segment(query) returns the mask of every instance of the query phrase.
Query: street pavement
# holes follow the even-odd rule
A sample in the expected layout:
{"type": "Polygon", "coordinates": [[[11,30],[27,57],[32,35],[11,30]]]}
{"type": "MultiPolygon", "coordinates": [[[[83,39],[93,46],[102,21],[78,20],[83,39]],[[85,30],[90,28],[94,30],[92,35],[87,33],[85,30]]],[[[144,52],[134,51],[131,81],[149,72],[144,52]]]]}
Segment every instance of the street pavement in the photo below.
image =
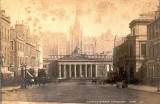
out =
{"type": "Polygon", "coordinates": [[[58,104],[65,103],[79,103],[98,104],[160,104],[160,94],[156,93],[152,93],[131,89],[129,88],[119,89],[114,86],[110,85],[99,85],[91,84],[90,82],[78,81],[67,81],[69,82],[51,83],[47,84],[44,86],[33,86],[26,89],[19,89],[7,91],[2,92],[2,104],[55,104],[60,103],[58,104]]]}
{"type": "Polygon", "coordinates": [[[153,86],[143,85],[135,85],[132,84],[128,85],[129,88],[142,91],[150,92],[155,93],[160,93],[160,92],[158,92],[158,90],[157,86],[153,86]]]}

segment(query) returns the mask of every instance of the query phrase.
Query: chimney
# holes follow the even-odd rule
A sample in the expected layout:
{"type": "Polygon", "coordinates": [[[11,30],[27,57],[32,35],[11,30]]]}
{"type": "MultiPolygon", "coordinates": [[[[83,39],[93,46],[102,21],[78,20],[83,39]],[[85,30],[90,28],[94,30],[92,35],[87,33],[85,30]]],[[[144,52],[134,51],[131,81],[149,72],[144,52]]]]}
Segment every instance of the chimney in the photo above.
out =
{"type": "Polygon", "coordinates": [[[5,10],[0,10],[0,11],[3,17],[5,14],[5,10]]]}
{"type": "Polygon", "coordinates": [[[159,1],[158,9],[155,13],[155,18],[156,20],[160,18],[160,0],[159,1]]]}

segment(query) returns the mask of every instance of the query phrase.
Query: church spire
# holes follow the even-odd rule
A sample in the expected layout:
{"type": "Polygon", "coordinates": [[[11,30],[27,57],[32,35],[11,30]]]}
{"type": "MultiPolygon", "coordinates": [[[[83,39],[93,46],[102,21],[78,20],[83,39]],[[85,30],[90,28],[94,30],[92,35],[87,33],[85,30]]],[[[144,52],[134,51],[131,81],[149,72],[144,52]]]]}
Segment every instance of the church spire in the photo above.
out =
{"type": "Polygon", "coordinates": [[[82,31],[80,26],[79,15],[79,11],[80,11],[78,7],[79,6],[76,6],[75,11],[75,17],[74,21],[73,26],[71,29],[70,33],[71,45],[71,51],[69,52],[73,52],[76,48],[77,46],[78,49],[82,49],[82,31]]]}

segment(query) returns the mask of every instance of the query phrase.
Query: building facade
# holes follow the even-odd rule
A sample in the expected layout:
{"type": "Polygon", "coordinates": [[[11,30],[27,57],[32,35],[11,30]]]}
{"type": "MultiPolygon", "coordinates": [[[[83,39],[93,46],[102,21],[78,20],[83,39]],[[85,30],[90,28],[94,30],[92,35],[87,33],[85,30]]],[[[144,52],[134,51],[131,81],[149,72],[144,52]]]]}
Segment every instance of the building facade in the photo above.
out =
{"type": "Polygon", "coordinates": [[[131,20],[130,26],[131,34],[130,34],[126,37],[125,38],[123,43],[118,46],[114,48],[114,68],[115,71],[119,71],[117,72],[121,75],[124,71],[125,73],[126,71],[129,82],[130,81],[136,81],[134,80],[140,81],[144,81],[146,74],[146,68],[144,68],[145,66],[146,57],[146,53],[147,47],[146,48],[147,40],[147,26],[150,22],[151,24],[152,19],[146,19],[142,18],[144,19],[136,19],[132,21],[131,20]]]}
{"type": "Polygon", "coordinates": [[[25,62],[27,66],[27,69],[34,69],[37,73],[38,69],[39,67],[40,69],[40,42],[39,44],[40,41],[38,37],[39,36],[33,35],[29,35],[26,42],[25,49],[25,62]]]}
{"type": "Polygon", "coordinates": [[[28,29],[22,24],[17,24],[16,23],[15,28],[11,28],[11,48],[12,46],[11,51],[12,49],[11,57],[10,57],[12,64],[11,62],[12,70],[16,72],[16,75],[20,75],[21,71],[20,73],[22,62],[24,65],[25,61],[25,50],[26,40],[28,33],[28,29]]]}
{"type": "Polygon", "coordinates": [[[0,58],[1,70],[2,74],[9,73],[11,73],[10,68],[10,17],[6,16],[5,11],[6,10],[0,10],[0,58]]]}
{"type": "Polygon", "coordinates": [[[36,37],[30,34],[29,29],[26,25],[22,24],[16,24],[14,29],[12,26],[11,31],[11,41],[10,39],[11,49],[10,57],[11,63],[11,68],[14,73],[15,71],[15,75],[18,76],[22,75],[21,74],[21,69],[22,65],[26,65],[26,68],[29,69],[38,69],[40,65],[40,57],[39,42],[38,37],[36,37]]]}
{"type": "Polygon", "coordinates": [[[68,42],[67,37],[65,33],[57,32],[58,33],[53,33],[43,34],[42,38],[42,42],[43,46],[42,45],[43,49],[43,56],[44,58],[48,58],[51,56],[49,55],[56,56],[65,55],[69,54],[69,40],[68,42]]]}
{"type": "Polygon", "coordinates": [[[155,20],[151,22],[148,26],[148,32],[147,39],[148,37],[147,46],[147,57],[148,55],[147,60],[147,76],[148,82],[151,84],[155,84],[153,85],[157,84],[158,78],[160,78],[160,6],[159,6],[157,11],[155,13],[155,20]]]}
{"type": "Polygon", "coordinates": [[[53,46],[53,51],[52,55],[67,55],[68,54],[67,51],[67,47],[68,43],[66,34],[62,33],[57,33],[59,34],[55,34],[55,38],[53,40],[53,44],[52,42],[53,46]]]}
{"type": "Polygon", "coordinates": [[[114,45],[114,37],[109,30],[108,32],[106,32],[102,34],[99,36],[90,37],[88,36],[89,37],[85,36],[83,38],[82,49],[82,53],[89,55],[103,54],[106,55],[112,55],[113,51],[112,53],[114,45]]]}
{"type": "Polygon", "coordinates": [[[114,43],[114,37],[109,30],[108,31],[104,33],[97,37],[96,38],[95,44],[96,48],[95,51],[96,49],[95,53],[97,54],[101,54],[112,55],[113,51],[114,43]]]}
{"type": "Polygon", "coordinates": [[[96,49],[96,39],[93,37],[83,37],[82,50],[83,55],[84,54],[91,55],[97,54],[95,53],[96,49]]]}

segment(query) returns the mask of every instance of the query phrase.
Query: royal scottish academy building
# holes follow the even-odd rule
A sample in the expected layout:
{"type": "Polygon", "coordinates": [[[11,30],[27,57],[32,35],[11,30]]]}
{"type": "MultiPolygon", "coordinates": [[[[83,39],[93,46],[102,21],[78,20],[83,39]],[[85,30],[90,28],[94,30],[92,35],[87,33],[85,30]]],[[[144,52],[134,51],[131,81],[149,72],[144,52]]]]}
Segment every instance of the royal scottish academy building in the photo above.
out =
{"type": "Polygon", "coordinates": [[[72,53],[71,55],[67,55],[57,60],[52,61],[49,65],[49,73],[53,78],[58,79],[84,79],[101,78],[106,78],[109,71],[113,70],[112,67],[112,58],[111,56],[101,55],[88,55],[82,54],[75,52],[77,53],[72,53]]]}

